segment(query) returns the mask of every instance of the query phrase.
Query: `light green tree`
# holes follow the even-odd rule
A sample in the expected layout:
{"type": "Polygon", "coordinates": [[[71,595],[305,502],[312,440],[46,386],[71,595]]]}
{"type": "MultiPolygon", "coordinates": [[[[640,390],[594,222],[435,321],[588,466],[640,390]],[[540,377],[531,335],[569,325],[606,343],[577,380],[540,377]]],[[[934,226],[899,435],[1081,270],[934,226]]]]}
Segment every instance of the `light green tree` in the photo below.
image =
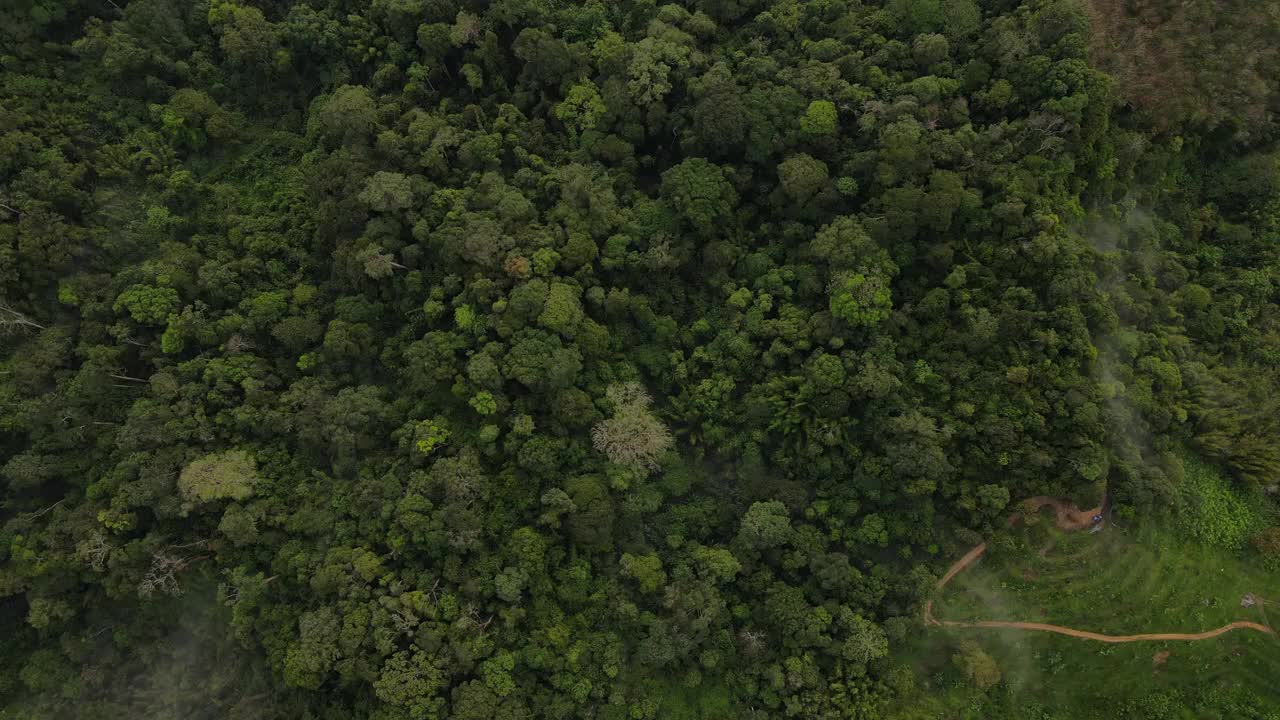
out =
{"type": "Polygon", "coordinates": [[[184,499],[189,503],[201,503],[224,499],[243,500],[252,496],[257,479],[255,459],[245,450],[231,450],[206,455],[185,466],[178,479],[178,487],[184,499]]]}
{"type": "Polygon", "coordinates": [[[568,127],[579,133],[594,127],[607,108],[595,84],[588,80],[578,83],[571,87],[564,100],[554,107],[554,115],[568,127]]]}
{"type": "Polygon", "coordinates": [[[542,311],[538,317],[538,323],[543,326],[567,337],[572,337],[575,330],[583,319],[583,311],[579,297],[579,291],[574,286],[563,283],[554,282],[550,284],[548,297],[542,311]]]}
{"type": "Polygon", "coordinates": [[[118,296],[113,306],[116,312],[127,311],[136,322],[145,325],[160,325],[165,324],[170,314],[176,311],[179,303],[179,295],[173,288],[136,284],[130,286],[118,296]]]}
{"type": "Polygon", "coordinates": [[[620,568],[622,575],[636,581],[641,592],[646,593],[654,592],[665,584],[667,576],[663,569],[661,560],[656,553],[649,553],[642,555],[633,555],[625,552],[621,557],[620,568]]]}
{"type": "Polygon", "coordinates": [[[829,308],[834,316],[854,326],[869,327],[874,326],[887,319],[892,309],[892,295],[886,281],[879,275],[868,275],[861,273],[849,273],[834,281],[829,291],[829,308]]]}
{"type": "Polygon", "coordinates": [[[814,138],[833,135],[836,131],[838,119],[836,106],[832,102],[825,100],[815,100],[809,104],[805,114],[801,117],[800,122],[801,131],[807,136],[814,138]]]}
{"type": "Polygon", "coordinates": [[[737,537],[738,541],[752,549],[766,549],[785,544],[792,536],[792,528],[786,507],[780,501],[754,502],[742,517],[737,537]]]}
{"type": "Polygon", "coordinates": [[[388,212],[407,208],[412,204],[413,194],[410,179],[401,173],[383,171],[379,171],[368,179],[364,189],[358,198],[373,210],[380,212],[388,212]]]}

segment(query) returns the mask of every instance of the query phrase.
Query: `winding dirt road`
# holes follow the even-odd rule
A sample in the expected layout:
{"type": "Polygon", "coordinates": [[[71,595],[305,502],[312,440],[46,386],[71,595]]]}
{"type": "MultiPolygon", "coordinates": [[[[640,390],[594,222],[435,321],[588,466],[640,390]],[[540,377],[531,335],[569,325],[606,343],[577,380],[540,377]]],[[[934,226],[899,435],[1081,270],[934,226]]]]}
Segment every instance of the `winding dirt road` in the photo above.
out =
{"type": "MultiPolygon", "coordinates": [[[[933,601],[929,600],[924,604],[923,618],[926,626],[939,626],[973,628],[1004,628],[1047,632],[1106,643],[1124,643],[1144,641],[1195,641],[1211,639],[1238,629],[1248,629],[1275,636],[1275,631],[1266,625],[1249,621],[1238,621],[1210,630],[1198,633],[1149,633],[1126,635],[1111,635],[1045,623],[1010,621],[983,621],[967,622],[940,620],[933,615],[933,601]]],[[[1092,518],[1102,512],[1101,508],[1083,511],[1068,503],[1044,496],[1036,496],[1020,503],[1024,512],[1034,513],[1044,506],[1053,507],[1056,513],[1057,525],[1065,531],[1079,530],[1092,524],[1092,518]]],[[[961,572],[980,559],[987,549],[986,543],[980,543],[951,565],[935,587],[940,591],[961,572]]],[[[1013,525],[1022,515],[1016,512],[1009,517],[1009,524],[1013,525]]]]}
{"type": "Polygon", "coordinates": [[[1212,630],[1199,633],[1148,633],[1128,635],[1110,635],[1044,623],[1005,621],[980,621],[969,623],[950,621],[939,621],[935,619],[933,624],[944,626],[995,628],[1006,628],[1041,631],[1107,643],[1125,643],[1143,641],[1163,641],[1168,640],[1195,641],[1212,639],[1237,629],[1249,629],[1268,634],[1275,634],[1272,629],[1259,623],[1248,621],[1236,621],[1212,630]]]}

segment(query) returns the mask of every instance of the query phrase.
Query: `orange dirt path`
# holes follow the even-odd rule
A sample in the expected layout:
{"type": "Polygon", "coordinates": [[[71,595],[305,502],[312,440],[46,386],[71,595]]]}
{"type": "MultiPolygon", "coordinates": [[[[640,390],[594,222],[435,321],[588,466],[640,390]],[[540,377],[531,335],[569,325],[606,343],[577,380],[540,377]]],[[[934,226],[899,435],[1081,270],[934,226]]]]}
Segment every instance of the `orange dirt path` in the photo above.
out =
{"type": "Polygon", "coordinates": [[[1238,629],[1250,629],[1269,634],[1275,634],[1272,629],[1259,623],[1248,621],[1236,621],[1212,630],[1199,633],[1148,633],[1128,635],[1110,635],[1044,623],[1008,621],[979,621],[970,623],[951,621],[939,621],[935,619],[933,625],[964,627],[997,628],[1006,628],[1041,631],[1107,643],[1125,643],[1141,641],[1163,641],[1168,640],[1195,641],[1211,639],[1238,629]]]}
{"type": "MultiPolygon", "coordinates": [[[[1210,630],[1198,633],[1149,633],[1126,635],[1111,635],[1045,623],[1010,621],[983,621],[967,622],[939,620],[933,615],[933,600],[927,600],[924,606],[923,617],[926,626],[981,628],[1001,628],[1040,631],[1108,643],[1123,643],[1143,641],[1166,641],[1170,640],[1195,641],[1212,639],[1237,629],[1248,629],[1272,635],[1276,632],[1266,625],[1249,621],[1238,621],[1210,630]]],[[[1035,512],[1047,505],[1055,510],[1058,527],[1069,531],[1081,529],[1093,524],[1092,517],[1102,513],[1101,507],[1085,511],[1080,510],[1070,503],[1043,496],[1036,496],[1019,503],[1025,512],[1035,512]]],[[[957,575],[981,558],[987,549],[986,543],[980,543],[952,564],[935,586],[940,591],[957,575]]],[[[1016,522],[1022,513],[1014,512],[1009,519],[1010,526],[1016,522]]]]}

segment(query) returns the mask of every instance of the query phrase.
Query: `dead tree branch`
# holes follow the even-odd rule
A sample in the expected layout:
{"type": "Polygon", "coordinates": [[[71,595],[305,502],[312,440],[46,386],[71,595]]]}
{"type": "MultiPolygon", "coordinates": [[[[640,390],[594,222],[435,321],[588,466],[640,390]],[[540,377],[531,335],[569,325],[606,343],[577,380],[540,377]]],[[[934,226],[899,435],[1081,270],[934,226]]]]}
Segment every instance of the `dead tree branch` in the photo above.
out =
{"type": "Polygon", "coordinates": [[[42,516],[51,511],[63,503],[67,499],[63,498],[49,506],[37,511],[29,513],[24,516],[24,520],[32,520],[42,516]]]}
{"type": "Polygon", "coordinates": [[[10,329],[33,328],[42,330],[46,329],[46,327],[33,321],[22,313],[6,305],[0,304],[0,329],[10,329]]]}
{"type": "Polygon", "coordinates": [[[114,374],[109,374],[109,377],[120,380],[141,383],[148,383],[149,381],[145,379],[137,378],[129,376],[114,374]]]}

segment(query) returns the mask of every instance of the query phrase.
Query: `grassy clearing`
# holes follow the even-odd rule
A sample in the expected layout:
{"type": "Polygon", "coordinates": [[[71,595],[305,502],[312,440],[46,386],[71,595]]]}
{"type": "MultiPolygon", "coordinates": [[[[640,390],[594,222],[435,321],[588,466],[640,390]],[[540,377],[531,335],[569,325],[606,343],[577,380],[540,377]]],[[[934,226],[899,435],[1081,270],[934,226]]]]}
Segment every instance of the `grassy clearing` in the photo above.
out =
{"type": "Polygon", "coordinates": [[[1112,634],[1151,632],[1199,632],[1236,620],[1261,620],[1258,611],[1239,607],[1245,592],[1268,596],[1270,590],[1280,591],[1275,575],[1243,560],[1233,551],[1179,539],[1175,534],[1150,527],[1126,531],[1114,527],[1093,536],[1087,533],[1067,534],[1041,526],[994,541],[986,559],[956,578],[937,603],[938,616],[956,620],[1005,619],[1049,622],[1112,634]],[[1003,609],[1018,616],[995,617],[1003,609]]]}
{"type": "Polygon", "coordinates": [[[735,720],[741,716],[742,710],[735,705],[726,687],[716,685],[706,685],[693,689],[680,685],[672,684],[662,696],[660,717],[669,720],[735,720]]]}
{"type": "Polygon", "coordinates": [[[1213,466],[1190,453],[1183,453],[1182,458],[1184,476],[1179,486],[1180,504],[1177,525],[1181,532],[1204,543],[1232,549],[1243,548],[1250,536],[1268,526],[1268,514],[1262,497],[1250,497],[1241,492],[1213,466]]]}
{"type": "MultiPolygon", "coordinates": [[[[1269,572],[1237,551],[1191,540],[1178,524],[1153,522],[1127,529],[1111,527],[1097,534],[1059,532],[1047,518],[1032,527],[1017,528],[992,540],[988,555],[953,581],[934,603],[937,617],[952,620],[1018,620],[1050,623],[1111,634],[1205,631],[1237,620],[1280,623],[1280,574],[1269,572]],[[1245,609],[1239,605],[1245,592],[1276,600],[1268,609],[1245,609]]],[[[942,697],[930,709],[904,708],[898,717],[1024,717],[1049,718],[1184,717],[1175,708],[1194,706],[1194,702],[1227,703],[1234,692],[1280,709],[1280,639],[1245,629],[1209,641],[1145,642],[1114,645],[1022,630],[933,628],[916,639],[904,655],[916,671],[917,681],[942,697]],[[1005,682],[987,693],[974,691],[949,660],[963,639],[975,640],[999,662],[1005,682]]],[[[1237,702],[1235,717],[1269,717],[1252,714],[1237,702]]],[[[1213,717],[1207,710],[1186,717],[1213,717]]]]}

